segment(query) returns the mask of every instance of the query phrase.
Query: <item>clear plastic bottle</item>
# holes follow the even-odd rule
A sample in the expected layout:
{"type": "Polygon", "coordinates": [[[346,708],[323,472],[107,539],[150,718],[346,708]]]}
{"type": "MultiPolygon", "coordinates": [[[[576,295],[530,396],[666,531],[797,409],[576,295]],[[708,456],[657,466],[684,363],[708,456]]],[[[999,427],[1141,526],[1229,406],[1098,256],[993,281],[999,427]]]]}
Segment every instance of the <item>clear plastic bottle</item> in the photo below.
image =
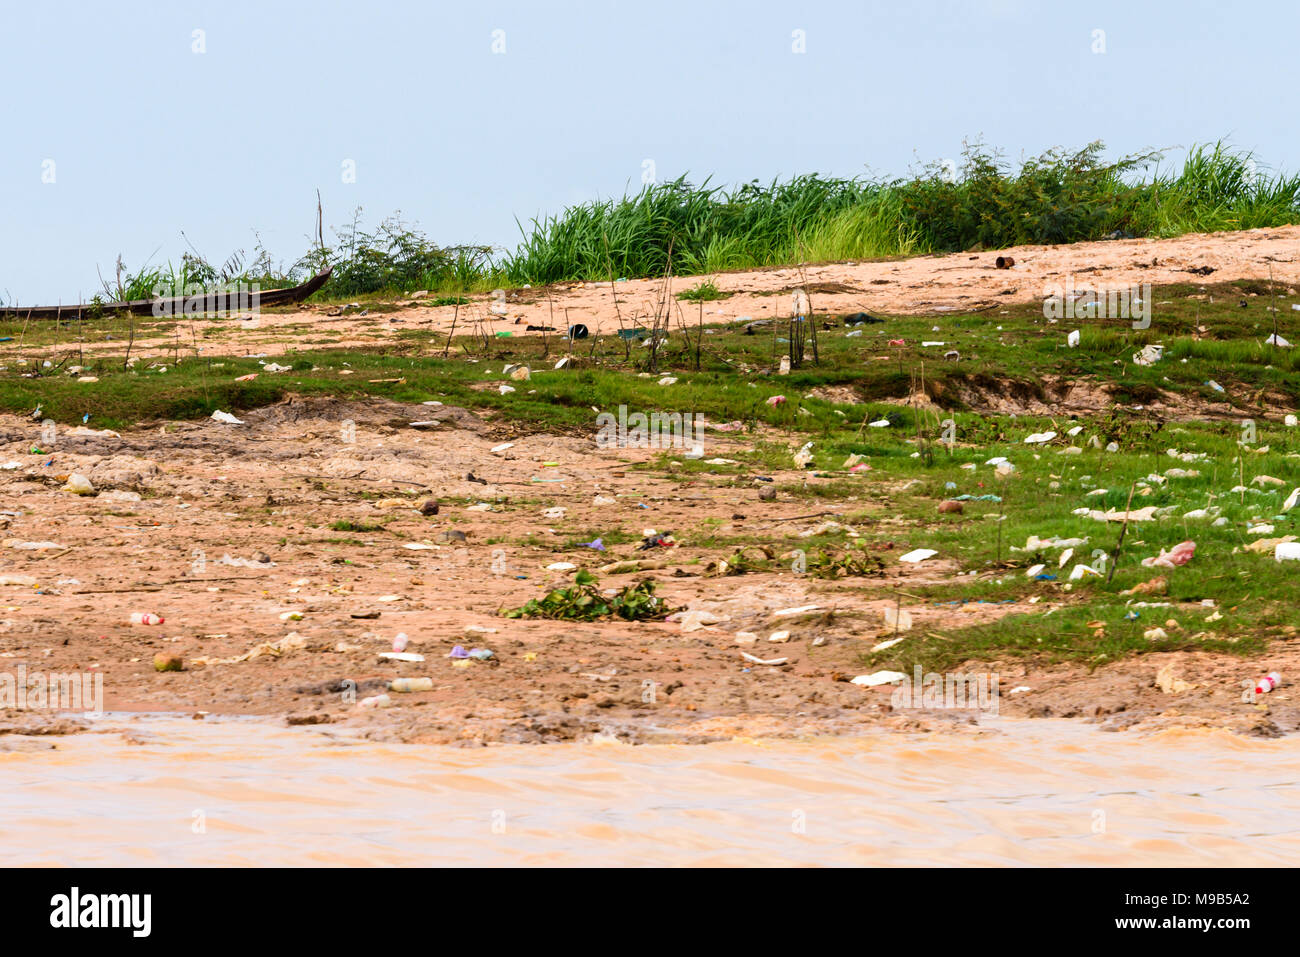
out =
{"type": "Polygon", "coordinates": [[[1281,677],[1279,672],[1273,671],[1258,680],[1255,689],[1256,695],[1265,694],[1271,691],[1281,684],[1281,677]]]}
{"type": "Polygon", "coordinates": [[[389,690],[396,693],[409,693],[433,690],[433,681],[431,677],[410,677],[393,679],[389,684],[389,690]]]}

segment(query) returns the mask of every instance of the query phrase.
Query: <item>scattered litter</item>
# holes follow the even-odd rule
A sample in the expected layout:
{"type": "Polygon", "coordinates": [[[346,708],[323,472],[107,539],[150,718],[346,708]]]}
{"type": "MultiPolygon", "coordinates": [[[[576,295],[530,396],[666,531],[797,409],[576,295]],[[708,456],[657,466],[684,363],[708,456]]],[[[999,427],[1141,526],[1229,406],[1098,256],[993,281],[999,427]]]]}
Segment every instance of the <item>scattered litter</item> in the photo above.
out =
{"type": "Polygon", "coordinates": [[[91,482],[84,476],[78,473],[73,473],[69,477],[66,485],[63,486],[63,490],[68,491],[74,494],[84,496],[91,496],[97,494],[91,482]]]}
{"type": "Polygon", "coordinates": [[[762,659],[748,653],[742,652],[742,657],[746,660],[755,664],[771,666],[779,666],[789,663],[789,658],[785,657],[770,659],[762,659]]]}
{"type": "Polygon", "coordinates": [[[1133,362],[1139,365],[1146,366],[1151,365],[1159,361],[1163,355],[1163,345],[1146,345],[1140,352],[1133,354],[1133,362]]]}
{"type": "Polygon", "coordinates": [[[884,670],[868,675],[860,675],[851,679],[851,683],[867,687],[873,687],[905,680],[909,677],[902,672],[884,670]]]}
{"type": "MultiPolygon", "coordinates": [[[[912,617],[909,611],[893,606],[887,606],[883,612],[883,618],[886,627],[894,631],[909,631],[913,625],[912,617]]],[[[872,651],[881,650],[878,646],[872,651]]]]}
{"type": "MultiPolygon", "coordinates": [[[[1196,685],[1188,682],[1176,676],[1174,663],[1169,663],[1160,669],[1156,676],[1156,684],[1164,694],[1180,694],[1194,689],[1196,685]]],[[[1158,631],[1161,629],[1153,629],[1158,631]]]]}
{"type": "Polygon", "coordinates": [[[899,556],[899,561],[909,563],[918,563],[930,558],[939,553],[935,550],[931,549],[919,548],[899,556]]]}
{"type": "Polygon", "coordinates": [[[1144,567],[1153,567],[1158,566],[1171,568],[1184,565],[1195,555],[1196,543],[1191,540],[1185,540],[1166,552],[1163,548],[1157,556],[1143,559],[1141,563],[1144,567]]]}
{"type": "Polygon", "coordinates": [[[237,418],[231,414],[220,410],[216,410],[211,414],[211,419],[220,422],[228,424],[245,424],[244,421],[237,418]]]}
{"type": "Polygon", "coordinates": [[[1257,695],[1266,694],[1270,692],[1281,684],[1281,676],[1279,672],[1273,671],[1264,676],[1257,681],[1254,690],[1257,695]]]}
{"type": "Polygon", "coordinates": [[[24,541],[17,539],[6,539],[3,543],[5,547],[21,550],[62,550],[68,547],[52,541],[24,541]]]}
{"type": "Polygon", "coordinates": [[[400,693],[412,693],[429,691],[433,690],[433,679],[429,677],[417,677],[415,678],[398,678],[389,682],[388,687],[390,691],[400,693]]]}
{"type": "Polygon", "coordinates": [[[788,608],[777,610],[772,613],[772,617],[776,618],[797,616],[819,610],[820,606],[814,604],[788,608]]]}

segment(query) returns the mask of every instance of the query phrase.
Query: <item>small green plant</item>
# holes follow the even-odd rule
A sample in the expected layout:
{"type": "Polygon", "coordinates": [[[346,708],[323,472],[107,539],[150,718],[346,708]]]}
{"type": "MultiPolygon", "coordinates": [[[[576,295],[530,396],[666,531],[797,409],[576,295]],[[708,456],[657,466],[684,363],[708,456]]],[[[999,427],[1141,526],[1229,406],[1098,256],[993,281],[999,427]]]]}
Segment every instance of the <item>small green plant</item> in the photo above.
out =
{"type": "Polygon", "coordinates": [[[583,569],[575,575],[574,584],[566,588],[553,590],[541,599],[531,599],[521,607],[503,612],[506,618],[543,618],[555,620],[592,621],[603,618],[617,618],[632,621],[661,619],[672,611],[665,602],[654,594],[654,581],[644,581],[623,587],[615,596],[606,597],[596,589],[597,578],[583,569]]]}
{"type": "Polygon", "coordinates": [[[885,564],[881,558],[866,551],[865,545],[848,545],[841,553],[837,554],[833,550],[819,547],[807,556],[807,572],[814,577],[828,579],[851,577],[880,576],[884,573],[885,564]]]}
{"type": "Polygon", "coordinates": [[[337,520],[328,526],[331,530],[345,532],[367,533],[385,531],[385,526],[381,524],[361,523],[357,523],[347,520],[337,520]]]}
{"type": "Polygon", "coordinates": [[[703,280],[697,286],[678,293],[676,298],[680,300],[700,302],[722,300],[730,297],[732,293],[721,291],[713,280],[703,280]]]}

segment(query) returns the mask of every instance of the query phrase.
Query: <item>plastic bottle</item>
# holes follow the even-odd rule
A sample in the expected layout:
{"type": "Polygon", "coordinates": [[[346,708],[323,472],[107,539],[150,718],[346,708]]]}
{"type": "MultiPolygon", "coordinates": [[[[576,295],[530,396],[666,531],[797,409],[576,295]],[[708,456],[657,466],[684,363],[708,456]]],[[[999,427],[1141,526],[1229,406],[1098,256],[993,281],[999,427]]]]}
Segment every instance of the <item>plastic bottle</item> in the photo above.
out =
{"type": "Polygon", "coordinates": [[[433,690],[433,681],[431,677],[417,677],[415,678],[401,678],[393,679],[389,684],[389,690],[396,693],[409,693],[433,690]]]}
{"type": "Polygon", "coordinates": [[[1256,684],[1255,691],[1256,695],[1265,694],[1276,688],[1281,682],[1281,677],[1279,672],[1273,671],[1258,680],[1256,684]]]}
{"type": "Polygon", "coordinates": [[[131,613],[130,622],[137,625],[156,625],[161,624],[165,621],[162,617],[152,613],[142,612],[131,613]]]}
{"type": "Polygon", "coordinates": [[[409,642],[408,636],[404,633],[399,633],[394,637],[392,650],[399,653],[405,651],[409,642]]]}

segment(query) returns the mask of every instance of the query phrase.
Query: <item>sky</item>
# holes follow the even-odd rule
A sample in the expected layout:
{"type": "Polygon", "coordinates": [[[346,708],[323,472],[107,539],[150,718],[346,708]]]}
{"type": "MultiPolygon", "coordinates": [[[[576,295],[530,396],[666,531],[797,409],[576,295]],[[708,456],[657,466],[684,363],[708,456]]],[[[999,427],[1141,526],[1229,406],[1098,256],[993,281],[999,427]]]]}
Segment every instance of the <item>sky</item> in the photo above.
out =
{"type": "Polygon", "coordinates": [[[278,262],[293,263],[311,244],[320,189],[327,241],[360,208],[367,226],[398,211],[440,244],[516,245],[521,224],[579,202],[639,190],[644,173],[727,185],[799,174],[899,176],[927,162],[959,159],[964,140],[980,139],[1013,159],[1103,139],[1109,157],[1163,148],[1174,162],[1189,144],[1223,139],[1255,153],[1264,169],[1300,169],[1300,136],[1293,118],[1300,8],[1294,0],[1066,3],[1026,0],[786,0],[615,2],[327,2],[0,2],[0,300],[25,305],[88,300],[121,257],[130,269],[176,261],[191,245],[215,264],[261,240],[278,262]]]}

